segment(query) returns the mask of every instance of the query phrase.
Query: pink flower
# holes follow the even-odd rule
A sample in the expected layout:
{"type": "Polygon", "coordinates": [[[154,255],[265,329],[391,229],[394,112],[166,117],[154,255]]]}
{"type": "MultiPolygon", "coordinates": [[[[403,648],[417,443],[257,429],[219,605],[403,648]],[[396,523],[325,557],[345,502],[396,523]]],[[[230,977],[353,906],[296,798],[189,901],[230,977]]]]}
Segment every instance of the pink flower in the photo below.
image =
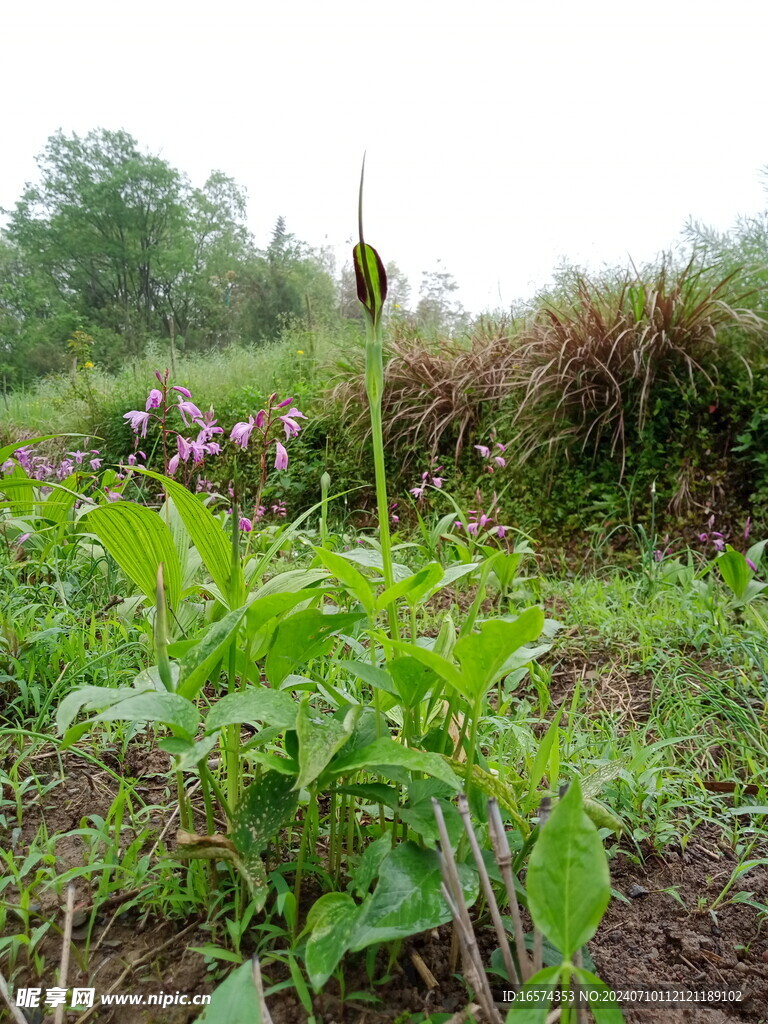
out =
{"type": "Polygon", "coordinates": [[[181,386],[175,385],[170,389],[178,392],[183,395],[187,399],[191,399],[191,392],[186,388],[181,386]]]}
{"type": "Polygon", "coordinates": [[[188,426],[189,424],[185,416],[189,416],[192,421],[195,422],[202,419],[202,414],[198,407],[193,402],[184,400],[186,401],[179,401],[178,408],[184,422],[188,426]]]}
{"type": "Polygon", "coordinates": [[[153,408],[157,408],[161,405],[163,396],[161,391],[157,389],[151,389],[146,402],[145,408],[147,411],[153,408]]]}
{"type": "Polygon", "coordinates": [[[443,478],[437,477],[432,477],[432,485],[437,488],[441,489],[443,485],[443,478]]]}
{"type": "Polygon", "coordinates": [[[142,412],[133,410],[123,415],[123,418],[128,420],[133,431],[138,434],[141,429],[141,437],[147,437],[147,428],[150,417],[150,413],[146,411],[142,412]]]}
{"type": "Polygon", "coordinates": [[[177,446],[179,458],[186,463],[193,450],[191,442],[188,441],[179,434],[177,437],[177,446]]]}
{"type": "Polygon", "coordinates": [[[746,561],[749,567],[753,572],[757,572],[757,567],[756,565],[749,557],[745,556],[746,561]]]}
{"type": "Polygon", "coordinates": [[[506,533],[507,527],[502,525],[498,525],[496,529],[497,537],[500,539],[504,539],[506,533]]]}
{"type": "Polygon", "coordinates": [[[249,416],[248,422],[239,422],[234,425],[230,435],[230,439],[241,446],[244,450],[247,449],[249,438],[256,424],[253,417],[249,416]]]}
{"type": "Polygon", "coordinates": [[[71,452],[66,453],[71,456],[78,465],[82,464],[84,458],[88,453],[78,450],[71,452]]]}
{"type": "Polygon", "coordinates": [[[297,436],[301,429],[300,424],[296,422],[296,417],[306,419],[308,418],[296,408],[291,408],[287,414],[280,416],[280,419],[284,427],[286,435],[286,439],[297,436]]]}
{"type": "Polygon", "coordinates": [[[90,466],[94,471],[98,471],[101,467],[102,459],[98,457],[95,457],[90,460],[90,466]]]}
{"type": "MultiPolygon", "coordinates": [[[[206,453],[216,455],[221,452],[221,448],[219,444],[215,442],[210,441],[203,444],[203,447],[206,453]]],[[[198,436],[198,443],[200,443],[200,439],[198,436]]]]}
{"type": "Polygon", "coordinates": [[[410,493],[420,501],[423,496],[425,488],[422,486],[420,487],[415,487],[410,489],[409,493],[410,493]]]}
{"type": "Polygon", "coordinates": [[[250,532],[252,529],[252,521],[245,517],[241,517],[239,521],[239,529],[244,532],[250,532]]]}
{"type": "Polygon", "coordinates": [[[493,460],[498,466],[502,468],[506,466],[506,460],[501,456],[494,456],[493,460]]]}
{"type": "Polygon", "coordinates": [[[261,429],[264,425],[266,417],[266,412],[262,408],[257,414],[255,420],[255,424],[257,428],[261,429]]]}
{"type": "Polygon", "coordinates": [[[176,454],[169,460],[167,473],[173,477],[177,469],[179,464],[180,458],[179,454],[176,454]]]}
{"type": "Polygon", "coordinates": [[[482,457],[487,459],[490,455],[490,450],[488,446],[482,445],[474,445],[475,449],[479,451],[482,457]]]}
{"type": "Polygon", "coordinates": [[[275,440],[276,450],[276,456],[274,465],[276,470],[285,470],[288,466],[288,455],[284,446],[279,442],[275,440]]]}
{"type": "MultiPolygon", "coordinates": [[[[277,405],[277,408],[282,408],[288,406],[293,402],[293,398],[291,397],[284,400],[277,405]]],[[[271,397],[275,398],[276,394],[271,397]]]]}

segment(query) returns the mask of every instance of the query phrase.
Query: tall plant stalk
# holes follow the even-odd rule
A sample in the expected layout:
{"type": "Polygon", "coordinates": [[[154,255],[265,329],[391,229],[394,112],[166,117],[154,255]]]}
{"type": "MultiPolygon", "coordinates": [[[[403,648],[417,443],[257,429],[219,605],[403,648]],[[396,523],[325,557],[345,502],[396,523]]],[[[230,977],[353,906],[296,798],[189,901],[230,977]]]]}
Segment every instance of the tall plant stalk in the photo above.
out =
{"type": "MultiPolygon", "coordinates": [[[[353,257],[358,297],[365,311],[366,336],[366,360],[365,383],[370,412],[378,519],[385,588],[391,587],[394,582],[389,524],[389,508],[387,495],[382,418],[382,403],[384,376],[382,311],[387,292],[386,272],[378,252],[364,241],[363,228],[363,200],[364,162],[361,172],[359,199],[359,243],[354,247],[353,257]]],[[[386,607],[391,636],[399,639],[396,605],[391,603],[386,607]]]]}

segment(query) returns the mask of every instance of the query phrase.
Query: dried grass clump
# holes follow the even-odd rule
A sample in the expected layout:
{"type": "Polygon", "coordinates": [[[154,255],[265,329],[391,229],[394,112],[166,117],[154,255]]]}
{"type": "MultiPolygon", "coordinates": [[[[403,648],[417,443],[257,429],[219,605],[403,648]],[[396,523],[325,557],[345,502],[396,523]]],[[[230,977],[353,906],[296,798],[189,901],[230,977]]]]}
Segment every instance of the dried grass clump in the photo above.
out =
{"type": "MultiPolygon", "coordinates": [[[[488,404],[497,403],[509,395],[518,360],[517,345],[510,320],[481,321],[468,339],[429,341],[413,332],[398,330],[388,341],[385,354],[383,412],[385,442],[393,449],[404,454],[418,450],[431,457],[452,444],[456,459],[479,423],[488,404]]],[[[344,416],[352,429],[364,436],[369,428],[363,365],[359,363],[343,367],[345,379],[334,388],[333,397],[341,403],[344,416]]]]}
{"type": "Polygon", "coordinates": [[[749,293],[735,294],[734,283],[738,270],[716,279],[709,267],[695,267],[693,258],[681,271],[662,263],[659,268],[604,283],[593,283],[583,276],[575,277],[575,293],[569,303],[544,304],[521,340],[513,383],[521,395],[516,418],[520,433],[518,455],[523,458],[538,450],[579,445],[583,452],[591,443],[595,450],[608,440],[611,455],[619,459],[623,476],[630,428],[642,432],[658,388],[690,386],[695,395],[697,381],[712,384],[723,358],[733,355],[732,347],[725,353],[721,333],[732,326],[748,332],[763,331],[766,324],[751,311],[737,306],[749,293]]]}

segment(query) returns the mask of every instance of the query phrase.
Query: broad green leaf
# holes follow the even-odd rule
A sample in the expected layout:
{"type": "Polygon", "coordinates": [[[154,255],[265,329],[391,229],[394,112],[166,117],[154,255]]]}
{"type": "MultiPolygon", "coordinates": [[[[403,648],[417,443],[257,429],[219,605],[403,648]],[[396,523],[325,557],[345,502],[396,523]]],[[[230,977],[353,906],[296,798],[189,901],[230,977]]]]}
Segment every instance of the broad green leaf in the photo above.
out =
{"type": "Polygon", "coordinates": [[[63,524],[68,518],[70,512],[73,508],[75,503],[81,496],[73,489],[76,485],[78,475],[72,474],[61,483],[50,482],[46,485],[52,488],[51,493],[42,501],[38,501],[36,509],[39,516],[57,524],[63,524]]]}
{"type": "Polygon", "coordinates": [[[180,483],[153,471],[134,467],[134,472],[139,472],[161,483],[172,500],[191,538],[212,578],[228,604],[232,601],[235,592],[238,588],[239,580],[232,580],[232,562],[231,543],[217,519],[201,500],[180,483]]]}
{"type": "Polygon", "coordinates": [[[524,612],[513,622],[490,620],[482,623],[477,633],[472,633],[460,639],[455,645],[454,652],[460,664],[463,684],[473,701],[485,694],[502,675],[506,662],[520,647],[538,638],[544,625],[544,614],[540,608],[534,607],[524,612]]]}
{"type": "MultiPolygon", "coordinates": [[[[314,569],[296,569],[279,572],[261,586],[255,593],[256,598],[265,597],[272,594],[294,592],[310,588],[315,592],[319,592],[314,585],[328,580],[328,573],[322,569],[314,569]]],[[[256,564],[250,560],[245,570],[246,579],[250,582],[256,564]]]]}
{"type": "Polygon", "coordinates": [[[223,618],[209,626],[197,644],[184,654],[179,663],[179,675],[178,692],[189,699],[194,699],[208,680],[211,673],[224,656],[234,641],[241,623],[246,613],[246,608],[242,607],[226,614],[223,618]]]}
{"type": "Polygon", "coordinates": [[[151,602],[155,601],[158,567],[163,562],[165,582],[169,604],[175,609],[180,599],[181,587],[181,569],[178,555],[169,528],[155,511],[133,502],[122,501],[97,507],[85,513],[81,520],[89,531],[94,533],[122,570],[151,602]]]}
{"type": "MultiPolygon", "coordinates": [[[[63,733],[82,709],[89,710],[98,710],[135,697],[140,690],[131,686],[113,688],[91,685],[86,685],[72,691],[64,697],[58,706],[56,716],[57,732],[63,733]]],[[[155,686],[148,681],[145,689],[154,690],[155,686]]],[[[161,691],[165,692],[164,687],[160,684],[161,691]]]]}
{"type": "Polygon", "coordinates": [[[298,759],[300,770],[294,788],[298,789],[308,786],[317,779],[336,752],[343,747],[351,735],[362,710],[360,706],[350,708],[342,719],[312,709],[308,698],[304,698],[299,706],[296,719],[296,729],[299,742],[298,759]]]}
{"type": "Polygon", "coordinates": [[[373,882],[379,875],[382,863],[392,850],[391,835],[386,832],[377,839],[367,844],[364,849],[358,867],[354,872],[347,887],[361,899],[368,893],[373,882]]]}
{"type": "Polygon", "coordinates": [[[407,656],[396,658],[389,662],[389,671],[403,706],[410,709],[419,705],[438,678],[433,670],[414,657],[407,656]]]}
{"type": "Polygon", "coordinates": [[[624,1016],[618,1002],[613,1000],[611,988],[595,974],[583,968],[574,968],[574,973],[582,988],[595,995],[595,999],[589,999],[588,1005],[594,1017],[596,1024],[624,1024],[624,1016]]]}
{"type": "Polygon", "coordinates": [[[31,516],[34,512],[35,483],[19,465],[8,475],[0,478],[0,492],[4,494],[7,499],[9,509],[14,516],[31,516]]]}
{"type": "MultiPolygon", "coordinates": [[[[395,788],[384,783],[361,783],[337,786],[337,792],[354,796],[364,803],[376,804],[380,803],[388,807],[397,808],[400,800],[399,791],[395,788]]],[[[391,839],[387,833],[387,840],[391,849],[391,839]]],[[[371,848],[367,845],[366,850],[371,848]]]]}
{"type": "Polygon", "coordinates": [[[372,687],[377,688],[389,693],[395,693],[394,681],[388,672],[367,662],[343,659],[334,659],[333,663],[337,665],[344,671],[349,672],[372,687]]]}
{"type": "Polygon", "coordinates": [[[390,641],[391,646],[406,656],[410,656],[428,667],[447,682],[462,695],[471,700],[471,692],[467,686],[461,673],[451,661],[434,651],[406,641],[390,641]]]}
{"type": "Polygon", "coordinates": [[[315,553],[332,575],[336,577],[364,608],[370,618],[374,615],[376,604],[373,590],[367,579],[346,559],[335,553],[323,548],[314,547],[315,553]]]}
{"type": "MultiPolygon", "coordinates": [[[[348,946],[355,953],[374,943],[383,942],[406,937],[434,928],[450,920],[450,911],[441,892],[441,874],[436,851],[419,848],[415,843],[409,841],[400,844],[385,858],[380,867],[378,884],[372,896],[367,898],[360,909],[348,946]]],[[[458,870],[462,888],[468,905],[472,905],[477,897],[478,885],[476,873],[464,864],[458,864],[458,870]]]]}
{"type": "Polygon", "coordinates": [[[559,981],[562,970],[560,966],[543,968],[531,977],[518,991],[518,995],[507,1013],[506,1024],[545,1024],[550,1011],[552,998],[559,981]]]}
{"type": "Polygon", "coordinates": [[[324,651],[328,640],[332,635],[353,625],[365,616],[359,613],[324,614],[317,609],[305,609],[280,622],[265,663],[266,674],[272,685],[279,686],[283,679],[294,670],[324,651]]]}
{"type": "MultiPolygon", "coordinates": [[[[346,552],[341,555],[344,559],[368,568],[375,568],[383,578],[383,560],[381,552],[377,550],[364,548],[346,552]]],[[[411,574],[410,570],[407,566],[397,562],[393,562],[392,567],[393,575],[395,580],[402,580],[408,578],[411,574]]]]}
{"type": "Polygon", "coordinates": [[[745,556],[727,544],[725,552],[717,557],[716,564],[725,582],[739,601],[743,600],[748,585],[753,575],[745,556]]]}
{"type": "Polygon", "coordinates": [[[218,742],[218,737],[214,735],[205,736],[198,742],[193,742],[176,737],[169,737],[159,741],[158,746],[176,757],[175,770],[180,771],[186,771],[194,768],[208,755],[218,742]]]}
{"type": "Polygon", "coordinates": [[[298,802],[298,794],[293,791],[294,778],[275,772],[267,772],[245,790],[234,812],[233,821],[232,839],[251,891],[254,898],[262,893],[267,884],[267,877],[260,854],[272,837],[293,818],[298,802]]]}
{"type": "Polygon", "coordinates": [[[432,562],[416,573],[394,584],[380,594],[376,600],[376,609],[381,610],[405,597],[409,606],[417,606],[426,595],[432,591],[443,577],[444,571],[440,563],[432,562]]]}
{"type": "Polygon", "coordinates": [[[317,992],[332,974],[348,947],[350,937],[355,926],[359,908],[351,897],[345,893],[331,892],[320,897],[308,912],[306,930],[311,931],[306,946],[305,962],[310,982],[317,992]]]}
{"type": "Polygon", "coordinates": [[[254,983],[252,964],[248,961],[231,972],[228,976],[212,993],[211,1000],[198,1019],[198,1024],[263,1024],[260,1000],[254,983]]]}
{"type": "Polygon", "coordinates": [[[261,597],[261,593],[249,602],[247,607],[248,629],[250,634],[254,634],[273,618],[290,610],[300,603],[312,599],[316,592],[320,597],[319,592],[301,590],[299,591],[272,593],[261,597]]]}
{"type": "Polygon", "coordinates": [[[264,687],[247,689],[241,692],[226,695],[218,700],[210,710],[205,721],[205,732],[211,733],[227,725],[236,724],[263,722],[282,729],[293,729],[296,723],[297,705],[288,693],[264,687]]]}
{"type": "Polygon", "coordinates": [[[176,693],[164,692],[149,692],[135,695],[103,711],[95,717],[94,721],[160,722],[177,731],[186,739],[192,739],[200,721],[200,716],[193,703],[176,693]]]}
{"type": "Polygon", "coordinates": [[[373,769],[388,767],[397,767],[416,772],[423,772],[445,782],[455,791],[459,790],[462,784],[444,758],[440,755],[405,747],[401,744],[387,737],[381,737],[372,743],[353,752],[337,758],[329,765],[329,771],[335,776],[342,776],[361,768],[373,769]]]}
{"type": "Polygon", "coordinates": [[[606,854],[596,828],[584,811],[581,787],[575,778],[542,829],[530,857],[527,874],[527,888],[529,907],[534,923],[568,959],[594,935],[610,899],[610,881],[606,854]]]}
{"type": "Polygon", "coordinates": [[[372,324],[376,326],[380,319],[387,292],[387,281],[385,269],[381,259],[377,251],[362,240],[353,247],[353,260],[358,298],[364,307],[370,318],[372,324]]]}

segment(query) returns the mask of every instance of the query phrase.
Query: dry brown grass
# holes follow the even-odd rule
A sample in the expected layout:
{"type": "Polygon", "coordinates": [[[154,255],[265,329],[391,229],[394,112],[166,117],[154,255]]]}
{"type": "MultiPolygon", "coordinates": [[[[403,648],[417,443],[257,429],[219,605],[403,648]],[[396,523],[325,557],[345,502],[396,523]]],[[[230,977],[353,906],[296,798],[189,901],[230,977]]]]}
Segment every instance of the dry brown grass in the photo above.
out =
{"type": "Polygon", "coordinates": [[[618,281],[597,284],[578,276],[572,301],[559,307],[545,304],[521,339],[513,385],[521,395],[517,416],[519,457],[524,458],[535,451],[575,445],[597,449],[605,440],[624,471],[630,426],[636,435],[643,431],[657,386],[681,390],[688,385],[693,392],[704,382],[712,385],[722,358],[720,338],[732,326],[748,332],[764,331],[766,325],[753,312],[737,307],[747,295],[733,292],[737,270],[722,278],[714,278],[710,268],[696,268],[692,259],[683,270],[672,270],[666,264],[643,278],[628,274],[618,281]]]}
{"type": "MultiPolygon", "coordinates": [[[[429,458],[451,443],[457,458],[480,422],[487,406],[508,396],[518,360],[515,337],[509,320],[481,322],[468,339],[446,339],[428,342],[413,332],[401,330],[388,341],[385,360],[383,406],[383,419],[386,444],[407,456],[413,451],[423,451],[429,458]]],[[[345,368],[345,378],[334,389],[333,396],[342,403],[345,416],[353,429],[364,435],[369,426],[362,365],[345,368]]]]}

